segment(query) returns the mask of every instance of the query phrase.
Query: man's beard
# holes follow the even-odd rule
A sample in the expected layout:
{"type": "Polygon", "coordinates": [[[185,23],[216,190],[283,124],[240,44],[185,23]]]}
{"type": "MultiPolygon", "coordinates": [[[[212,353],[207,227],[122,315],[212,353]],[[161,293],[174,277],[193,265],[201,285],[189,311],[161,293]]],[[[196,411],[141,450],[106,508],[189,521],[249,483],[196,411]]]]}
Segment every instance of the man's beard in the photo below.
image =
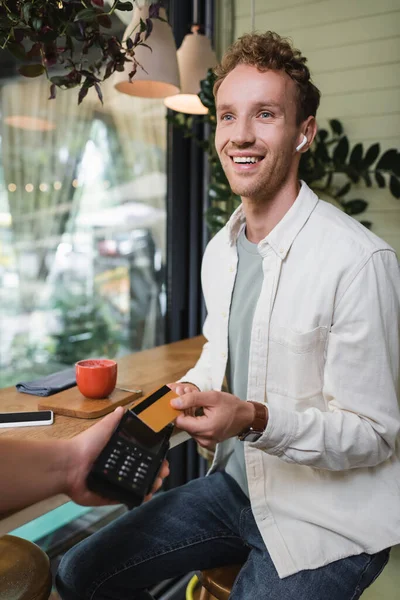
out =
{"type": "MultiPolygon", "coordinates": [[[[292,156],[281,153],[276,161],[274,165],[268,165],[269,168],[265,168],[257,177],[249,177],[247,182],[245,176],[240,177],[236,176],[230,178],[228,168],[225,172],[232,191],[235,194],[243,198],[249,198],[254,204],[265,204],[269,199],[273,198],[286,182],[289,175],[292,160],[292,156]]],[[[263,158],[263,162],[268,160],[268,154],[263,158]]]]}

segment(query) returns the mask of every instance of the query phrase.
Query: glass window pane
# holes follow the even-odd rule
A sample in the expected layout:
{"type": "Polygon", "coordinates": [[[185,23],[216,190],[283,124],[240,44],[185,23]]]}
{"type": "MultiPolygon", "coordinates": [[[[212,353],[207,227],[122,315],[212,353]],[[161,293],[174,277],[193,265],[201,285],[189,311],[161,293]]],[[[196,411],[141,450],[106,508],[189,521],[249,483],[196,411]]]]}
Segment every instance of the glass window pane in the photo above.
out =
{"type": "Polygon", "coordinates": [[[88,95],[81,105],[77,106],[77,90],[58,91],[56,100],[48,100],[49,86],[45,78],[38,80],[6,83],[0,87],[1,127],[0,134],[0,387],[13,384],[25,377],[32,378],[90,356],[114,357],[163,343],[165,314],[166,150],[166,130],[165,109],[162,101],[135,98],[116,92],[109,79],[104,87],[104,106],[100,103],[95,93],[88,95]]]}

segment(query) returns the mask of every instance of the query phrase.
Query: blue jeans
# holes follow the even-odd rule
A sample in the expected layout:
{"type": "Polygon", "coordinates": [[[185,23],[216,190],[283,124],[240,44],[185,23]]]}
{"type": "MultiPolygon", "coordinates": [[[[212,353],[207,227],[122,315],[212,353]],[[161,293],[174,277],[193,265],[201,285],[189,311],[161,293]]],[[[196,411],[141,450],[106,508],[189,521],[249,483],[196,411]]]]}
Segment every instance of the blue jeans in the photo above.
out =
{"type": "Polygon", "coordinates": [[[234,600],[356,600],[380,573],[389,559],[389,549],[374,555],[363,554],[343,559],[317,569],[302,571],[283,579],[279,578],[256,525],[248,499],[234,480],[225,473],[219,472],[205,478],[194,480],[183,486],[158,495],[149,502],[125,514],[73,548],[63,557],[57,577],[57,587],[63,600],[151,600],[151,595],[145,590],[161,581],[193,571],[231,564],[244,563],[235,583],[230,598],[234,600]]]}

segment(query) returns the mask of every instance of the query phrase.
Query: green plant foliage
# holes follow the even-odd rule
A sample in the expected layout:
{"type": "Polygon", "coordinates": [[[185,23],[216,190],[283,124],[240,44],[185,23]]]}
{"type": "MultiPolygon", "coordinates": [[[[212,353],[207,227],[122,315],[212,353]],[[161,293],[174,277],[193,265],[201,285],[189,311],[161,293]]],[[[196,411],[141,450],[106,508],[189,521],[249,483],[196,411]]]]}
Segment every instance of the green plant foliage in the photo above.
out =
{"type": "Polygon", "coordinates": [[[53,334],[50,353],[53,359],[60,363],[68,365],[73,364],[77,361],[92,356],[113,358],[117,353],[121,339],[120,335],[113,322],[111,317],[107,314],[104,301],[68,294],[55,299],[54,306],[58,313],[59,321],[59,333],[53,334]]]}
{"type": "Polygon", "coordinates": [[[45,73],[51,83],[50,98],[54,98],[56,87],[67,89],[79,86],[78,103],[82,101],[91,86],[95,88],[102,103],[101,83],[116,71],[123,72],[126,62],[131,65],[130,79],[135,75],[138,65],[135,55],[135,48],[141,45],[149,47],[145,43],[152,30],[152,19],[161,19],[158,14],[163,2],[158,1],[151,4],[149,8],[149,18],[139,23],[139,30],[133,40],[120,41],[116,36],[106,32],[112,28],[111,16],[115,10],[129,11],[133,9],[133,3],[115,0],[109,10],[105,11],[103,0],[5,0],[0,3],[0,49],[7,49],[19,60],[25,63],[19,69],[20,74],[27,77],[36,77],[45,73]],[[52,67],[62,65],[67,74],[51,76],[52,67]],[[90,50],[92,58],[88,58],[90,50]]]}
{"type": "MultiPolygon", "coordinates": [[[[352,148],[344,130],[343,124],[337,118],[329,121],[330,131],[323,129],[319,131],[311,148],[300,157],[299,175],[316,193],[329,198],[338,205],[348,214],[354,216],[362,214],[369,206],[365,200],[351,197],[352,185],[362,182],[369,188],[375,184],[380,188],[388,187],[394,198],[400,199],[400,152],[395,149],[388,150],[381,155],[380,143],[374,143],[366,151],[360,142],[352,148]]],[[[212,235],[216,233],[227,221],[234,210],[240,203],[240,198],[232,193],[229,185],[215,150],[214,142],[216,123],[216,110],[213,89],[215,77],[210,68],[205,80],[201,82],[200,100],[209,110],[209,114],[196,118],[205,123],[209,132],[208,140],[200,140],[194,135],[193,118],[178,112],[166,118],[176,127],[183,131],[185,136],[194,138],[207,154],[211,175],[208,191],[210,203],[210,207],[206,213],[206,219],[212,235]]],[[[368,221],[361,221],[369,229],[372,224],[368,221]]]]}
{"type": "MultiPolygon", "coordinates": [[[[332,132],[322,129],[318,132],[315,140],[309,151],[302,155],[299,168],[299,176],[313,189],[318,193],[322,193],[336,201],[347,214],[354,216],[362,214],[368,207],[368,203],[364,199],[348,198],[354,184],[362,182],[368,187],[372,187],[375,181],[379,188],[384,188],[388,186],[391,193],[395,198],[400,199],[400,152],[395,149],[388,150],[380,156],[380,143],[374,143],[365,152],[362,143],[357,144],[350,150],[350,144],[340,121],[333,119],[329,123],[332,132]]],[[[361,221],[365,226],[370,227],[372,223],[365,221],[361,221]]]]}

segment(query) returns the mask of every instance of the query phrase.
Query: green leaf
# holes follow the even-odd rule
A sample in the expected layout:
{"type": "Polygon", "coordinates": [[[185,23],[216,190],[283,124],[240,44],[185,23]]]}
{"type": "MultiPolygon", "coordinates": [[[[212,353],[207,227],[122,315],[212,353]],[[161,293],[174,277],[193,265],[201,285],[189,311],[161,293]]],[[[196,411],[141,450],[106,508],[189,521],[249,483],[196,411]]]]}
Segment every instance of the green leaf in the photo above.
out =
{"type": "Polygon", "coordinates": [[[207,108],[215,108],[214,100],[212,98],[212,100],[205,94],[201,91],[198,95],[203,105],[207,108]]]}
{"type": "Polygon", "coordinates": [[[363,168],[364,168],[368,169],[375,161],[379,155],[380,151],[380,144],[378,143],[374,143],[368,150],[363,160],[363,168]]]}
{"type": "Polygon", "coordinates": [[[32,5],[31,3],[26,2],[23,4],[22,11],[23,19],[24,19],[27,24],[29,20],[31,15],[32,5]]]}
{"type": "MultiPolygon", "coordinates": [[[[215,110],[215,100],[213,92],[213,88],[216,78],[211,68],[208,71],[207,77],[200,82],[200,88],[199,97],[201,92],[204,96],[204,98],[208,103],[212,104],[212,105],[215,110]]],[[[203,104],[206,105],[202,100],[203,104]]]]}
{"type": "Polygon", "coordinates": [[[209,195],[210,199],[215,201],[220,200],[225,201],[231,197],[231,191],[228,185],[215,182],[209,186],[209,195]]]}
{"type": "Polygon", "coordinates": [[[343,131],[343,127],[340,121],[336,119],[333,119],[329,121],[329,124],[333,132],[337,135],[342,135],[343,131]]]}
{"type": "Polygon", "coordinates": [[[65,41],[65,48],[72,54],[74,50],[74,45],[71,36],[66,34],[65,41]]]}
{"type": "Polygon", "coordinates": [[[211,217],[222,217],[226,218],[227,216],[227,211],[219,207],[210,207],[207,212],[207,214],[211,217]]]}
{"type": "Polygon", "coordinates": [[[102,105],[103,103],[103,95],[99,83],[95,82],[94,85],[95,89],[99,99],[101,102],[102,105]]]}
{"type": "Polygon", "coordinates": [[[198,145],[203,151],[208,153],[210,149],[210,143],[206,140],[202,141],[198,141],[198,145]]]}
{"type": "Polygon", "coordinates": [[[394,174],[400,177],[400,152],[398,152],[397,155],[396,159],[394,162],[392,170],[393,170],[394,174]]]}
{"type": "Polygon", "coordinates": [[[171,123],[174,127],[182,127],[182,125],[178,117],[181,113],[171,112],[173,113],[168,114],[167,112],[166,118],[167,122],[171,123]]]}
{"type": "Polygon", "coordinates": [[[30,59],[36,57],[40,57],[41,53],[42,45],[40,42],[35,42],[30,49],[26,54],[26,56],[30,59]]]}
{"type": "Polygon", "coordinates": [[[318,136],[321,141],[325,141],[328,137],[328,131],[324,129],[322,129],[318,131],[318,136]]]}
{"type": "MultiPolygon", "coordinates": [[[[14,28],[13,31],[13,37],[15,42],[23,42],[24,38],[26,37],[30,37],[30,33],[29,29],[25,28],[14,28]]],[[[0,28],[1,30],[1,25],[0,28]]]]}
{"type": "Polygon", "coordinates": [[[78,97],[78,105],[81,104],[81,103],[86,96],[89,90],[89,88],[90,86],[86,84],[86,81],[85,84],[83,84],[79,92],[78,97]]]}
{"type": "Polygon", "coordinates": [[[397,151],[394,149],[388,149],[382,156],[378,162],[375,168],[377,170],[393,170],[396,168],[397,158],[397,151]]]}
{"type": "Polygon", "coordinates": [[[39,32],[41,29],[43,24],[43,20],[42,19],[38,17],[34,17],[32,20],[32,25],[35,31],[39,32]]]}
{"type": "Polygon", "coordinates": [[[339,190],[335,195],[334,197],[336,198],[340,198],[346,195],[350,190],[352,185],[351,182],[348,182],[341,188],[339,190]]]}
{"type": "Polygon", "coordinates": [[[17,42],[9,42],[7,45],[7,49],[17,58],[20,60],[26,60],[27,57],[26,54],[24,46],[21,43],[17,42]]]}
{"type": "Polygon", "coordinates": [[[336,165],[337,164],[343,164],[347,161],[346,160],[349,150],[349,144],[347,136],[343,136],[339,141],[333,153],[333,159],[336,165]]]}
{"type": "MultiPolygon", "coordinates": [[[[328,152],[328,150],[324,142],[317,142],[314,152],[315,156],[316,159],[328,166],[331,162],[331,158],[328,152]]],[[[302,155],[306,157],[308,153],[304,154],[302,155]]]]}
{"type": "Polygon", "coordinates": [[[133,6],[132,3],[128,1],[128,2],[117,1],[116,5],[116,9],[122,11],[129,11],[133,10],[133,6]]]}
{"type": "Polygon", "coordinates": [[[314,164],[314,159],[310,151],[302,154],[300,159],[299,168],[299,178],[307,182],[308,176],[313,172],[314,164]]]}
{"type": "Polygon", "coordinates": [[[98,14],[96,10],[92,8],[87,8],[78,12],[75,17],[74,22],[76,22],[82,20],[86,21],[90,21],[94,20],[97,15],[98,14]]]}
{"type": "Polygon", "coordinates": [[[395,176],[393,174],[390,178],[389,188],[393,196],[398,199],[400,198],[400,180],[395,176]]]}
{"type": "Polygon", "coordinates": [[[213,96],[212,95],[213,84],[209,79],[205,79],[200,81],[200,89],[209,97],[213,96]]]}
{"type": "Polygon", "coordinates": [[[353,183],[358,183],[360,178],[360,177],[357,170],[351,165],[345,165],[344,169],[343,169],[345,174],[350,178],[353,183]]]}
{"type": "Polygon", "coordinates": [[[182,113],[178,113],[174,115],[175,117],[176,123],[181,127],[185,128],[187,127],[186,122],[187,118],[185,114],[182,113]]]}
{"type": "Polygon", "coordinates": [[[224,172],[220,162],[218,161],[213,168],[212,173],[213,177],[217,183],[223,184],[227,186],[228,186],[228,183],[226,177],[225,172],[224,172]]]}
{"type": "Polygon", "coordinates": [[[54,76],[50,78],[51,83],[53,83],[57,86],[60,87],[64,87],[68,89],[75,87],[80,84],[80,78],[79,74],[72,77],[67,75],[65,76],[54,76]]]}
{"type": "Polygon", "coordinates": [[[112,23],[111,19],[108,14],[102,13],[104,14],[98,14],[96,18],[96,19],[100,25],[104,28],[110,29],[112,27],[112,23]]]}
{"type": "Polygon", "coordinates": [[[52,83],[50,87],[50,95],[48,99],[48,100],[57,98],[56,97],[56,87],[54,83],[52,83]]]}
{"type": "Polygon", "coordinates": [[[214,235],[223,227],[225,223],[220,221],[222,220],[216,218],[208,217],[207,212],[206,215],[207,224],[209,228],[212,235],[214,235]]]}
{"type": "MultiPolygon", "coordinates": [[[[131,84],[132,80],[136,73],[137,69],[137,63],[133,63],[131,69],[132,69],[128,74],[128,79],[131,84]]],[[[116,70],[121,70],[119,67],[119,65],[117,65],[116,70]]],[[[125,68],[122,68],[122,72],[124,69],[125,68]]]]}
{"type": "Polygon", "coordinates": [[[372,222],[368,221],[366,221],[362,220],[364,221],[359,221],[360,223],[368,229],[370,230],[372,226],[372,222]]]}
{"type": "Polygon", "coordinates": [[[354,146],[350,155],[349,161],[350,165],[354,166],[357,169],[359,169],[361,165],[362,161],[363,151],[363,146],[360,142],[354,146]]]}
{"type": "Polygon", "coordinates": [[[151,19],[147,18],[146,21],[146,27],[145,40],[147,40],[151,33],[153,29],[153,22],[151,19]]]}
{"type": "Polygon", "coordinates": [[[379,188],[385,188],[386,186],[386,182],[384,176],[378,171],[375,172],[375,177],[377,184],[379,188]]]}
{"type": "Polygon", "coordinates": [[[82,42],[86,41],[86,39],[84,29],[82,23],[78,22],[70,22],[67,27],[66,30],[66,39],[67,41],[68,37],[72,38],[76,41],[82,41],[82,42]]]}
{"type": "Polygon", "coordinates": [[[366,171],[362,173],[361,172],[361,176],[364,180],[367,187],[372,187],[372,180],[368,172],[366,171]]]}
{"type": "Polygon", "coordinates": [[[23,76],[32,78],[37,77],[41,75],[45,72],[45,67],[41,64],[34,64],[32,65],[24,65],[19,68],[18,71],[23,76]]]}
{"type": "Polygon", "coordinates": [[[353,216],[361,213],[365,211],[368,206],[367,202],[361,199],[354,199],[347,202],[343,202],[342,205],[346,213],[353,216]]]}
{"type": "Polygon", "coordinates": [[[60,87],[66,84],[68,80],[67,76],[54,76],[50,78],[51,83],[59,87],[60,87]]]}

